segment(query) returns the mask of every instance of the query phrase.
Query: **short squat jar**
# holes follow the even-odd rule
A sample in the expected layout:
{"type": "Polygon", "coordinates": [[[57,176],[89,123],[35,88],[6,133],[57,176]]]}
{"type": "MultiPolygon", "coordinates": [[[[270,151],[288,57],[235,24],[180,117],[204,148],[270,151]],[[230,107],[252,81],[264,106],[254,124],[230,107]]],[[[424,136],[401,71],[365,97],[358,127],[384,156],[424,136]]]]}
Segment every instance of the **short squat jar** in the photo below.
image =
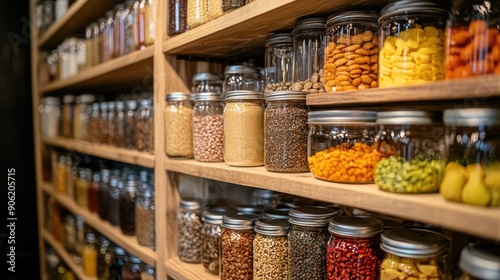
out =
{"type": "Polygon", "coordinates": [[[194,106],[193,121],[193,155],[195,160],[203,162],[224,162],[224,114],[224,104],[222,94],[214,92],[205,92],[196,94],[194,106]]]}
{"type": "Polygon", "coordinates": [[[421,279],[433,279],[448,280],[450,277],[446,264],[446,256],[448,249],[448,240],[441,234],[425,230],[413,229],[396,229],[383,232],[381,238],[381,249],[386,252],[386,256],[382,262],[380,269],[380,279],[394,279],[409,280],[414,278],[421,279]]]}
{"type": "Polygon", "coordinates": [[[202,213],[206,205],[203,201],[191,198],[180,201],[178,213],[178,256],[181,261],[192,263],[200,263],[202,259],[202,249],[203,244],[202,231],[203,223],[201,219],[202,217],[202,213]]]}
{"type": "Polygon", "coordinates": [[[188,94],[180,92],[167,94],[166,100],[167,102],[165,110],[165,129],[166,153],[169,157],[180,158],[193,158],[193,106],[191,98],[188,94]]]}
{"type": "Polygon", "coordinates": [[[265,129],[264,152],[264,165],[267,171],[284,173],[293,172],[308,172],[309,168],[307,160],[307,137],[308,129],[307,122],[309,110],[305,102],[306,92],[277,91],[276,92],[268,93],[266,97],[266,105],[264,120],[265,129]]]}
{"type": "Polygon", "coordinates": [[[500,248],[498,245],[494,246],[490,246],[485,244],[480,244],[474,245],[470,244],[463,248],[460,257],[459,266],[463,274],[459,280],[493,280],[500,279],[500,248]]]}
{"type": "Polygon", "coordinates": [[[329,229],[331,236],[328,243],[326,264],[327,274],[327,279],[333,280],[338,279],[379,279],[379,269],[383,254],[380,248],[380,235],[383,230],[383,222],[373,217],[363,216],[336,216],[331,219],[329,223],[329,229]]]}
{"type": "Polygon", "coordinates": [[[287,235],[291,224],[285,219],[259,219],[255,225],[256,236],[253,242],[253,270],[253,280],[273,280],[288,279],[289,275],[288,260],[288,239],[287,235]]]}
{"type": "Polygon", "coordinates": [[[293,41],[291,33],[274,33],[267,37],[265,44],[266,49],[265,52],[265,68],[266,86],[264,92],[268,92],[290,90],[292,89],[293,57],[293,41]]]}
{"type": "Polygon", "coordinates": [[[438,191],[444,172],[444,161],[442,158],[444,150],[444,140],[442,136],[444,128],[441,122],[435,120],[436,118],[434,114],[430,112],[418,111],[393,111],[389,112],[379,112],[377,116],[377,122],[379,129],[376,139],[380,146],[394,147],[394,154],[386,158],[381,159],[378,163],[375,170],[375,182],[381,190],[399,193],[430,193],[438,191]]]}
{"type": "Polygon", "coordinates": [[[292,225],[288,235],[289,280],[301,280],[305,279],[316,280],[321,280],[325,279],[326,271],[326,256],[327,246],[330,235],[328,231],[328,227],[329,219],[336,215],[336,210],[325,207],[315,206],[304,206],[291,209],[289,212],[289,221],[292,225]]]}

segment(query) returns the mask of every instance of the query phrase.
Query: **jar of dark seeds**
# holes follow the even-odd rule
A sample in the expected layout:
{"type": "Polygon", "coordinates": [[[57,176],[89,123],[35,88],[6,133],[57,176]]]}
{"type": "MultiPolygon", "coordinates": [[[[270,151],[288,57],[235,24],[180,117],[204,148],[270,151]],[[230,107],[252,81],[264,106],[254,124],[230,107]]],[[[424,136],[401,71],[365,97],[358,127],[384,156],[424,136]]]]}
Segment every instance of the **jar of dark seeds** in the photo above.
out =
{"type": "Polygon", "coordinates": [[[122,271],[122,275],[121,279],[124,280],[135,280],[140,279],[140,275],[142,268],[143,264],[142,260],[138,257],[133,255],[128,255],[127,260],[124,265],[122,271]]]}
{"type": "Polygon", "coordinates": [[[306,92],[278,91],[267,93],[266,100],[267,105],[264,118],[265,128],[265,158],[265,167],[267,171],[276,172],[308,172],[309,170],[307,155],[307,147],[308,127],[307,123],[308,117],[308,109],[306,105],[306,92]]]}
{"type": "Polygon", "coordinates": [[[192,263],[200,263],[202,259],[202,248],[203,244],[202,231],[203,224],[201,220],[201,215],[205,206],[203,201],[191,198],[180,201],[180,205],[178,213],[178,256],[181,261],[192,263]]]}
{"type": "Polygon", "coordinates": [[[254,225],[256,220],[258,219],[258,216],[253,214],[228,214],[223,217],[223,224],[222,222],[223,231],[221,241],[221,258],[220,262],[221,268],[220,272],[221,280],[236,279],[244,279],[248,280],[253,279],[253,241],[255,237],[254,225]]]}
{"type": "Polygon", "coordinates": [[[142,190],[139,195],[137,199],[135,208],[136,228],[136,234],[138,242],[141,245],[150,247],[154,248],[155,240],[155,208],[154,193],[151,189],[147,188],[142,190]]]}
{"type": "Polygon", "coordinates": [[[110,181],[109,194],[109,202],[107,205],[107,219],[110,224],[114,226],[119,226],[120,221],[119,214],[120,209],[119,207],[119,203],[120,191],[123,187],[123,183],[116,177],[112,177],[110,181]]]}
{"type": "Polygon", "coordinates": [[[253,242],[253,254],[254,262],[253,280],[273,280],[288,279],[289,275],[288,260],[288,239],[287,235],[291,224],[286,219],[261,219],[257,221],[255,226],[256,236],[253,242]]]}
{"type": "Polygon", "coordinates": [[[206,92],[196,94],[194,107],[193,120],[193,154],[195,160],[205,162],[220,162],[224,161],[224,128],[223,123],[224,117],[223,113],[224,109],[223,99],[221,94],[214,92],[206,92]]]}
{"type": "Polygon", "coordinates": [[[144,99],[140,101],[139,107],[137,111],[136,118],[136,139],[135,148],[140,151],[149,151],[149,135],[152,131],[150,125],[151,124],[150,119],[153,117],[152,112],[151,100],[147,99],[144,99]]]}
{"type": "Polygon", "coordinates": [[[333,209],[317,206],[305,206],[291,209],[289,212],[289,220],[292,226],[288,234],[289,250],[289,266],[290,280],[301,280],[305,279],[312,280],[321,280],[325,279],[326,271],[326,253],[327,245],[330,235],[327,229],[329,223],[329,219],[335,215],[336,211],[333,209]]]}
{"type": "Polygon", "coordinates": [[[134,176],[130,175],[124,187],[120,192],[119,205],[119,225],[121,230],[124,235],[134,235],[136,226],[135,223],[135,207],[137,196],[137,191],[138,181],[136,181],[134,176]]]}

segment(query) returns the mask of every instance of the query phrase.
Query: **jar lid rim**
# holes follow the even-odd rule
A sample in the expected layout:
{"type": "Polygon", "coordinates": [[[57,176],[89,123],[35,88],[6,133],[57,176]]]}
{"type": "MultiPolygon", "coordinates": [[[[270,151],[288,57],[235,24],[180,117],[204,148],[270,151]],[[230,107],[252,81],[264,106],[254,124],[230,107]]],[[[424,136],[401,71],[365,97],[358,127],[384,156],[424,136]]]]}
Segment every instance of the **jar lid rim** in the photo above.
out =
{"type": "Polygon", "coordinates": [[[282,236],[287,234],[290,228],[290,222],[286,219],[275,219],[264,218],[257,220],[255,223],[255,231],[262,234],[266,235],[277,236],[282,236]]]}
{"type": "Polygon", "coordinates": [[[330,219],[329,224],[329,231],[334,234],[337,234],[342,236],[361,237],[369,237],[376,236],[382,233],[383,229],[383,225],[382,221],[376,218],[368,216],[337,216],[330,219]]]}
{"type": "Polygon", "coordinates": [[[448,247],[448,239],[443,235],[432,231],[419,229],[393,229],[384,232],[381,236],[381,249],[387,252],[403,257],[432,257],[446,254],[448,247]]]}
{"type": "Polygon", "coordinates": [[[190,94],[183,92],[171,92],[166,95],[166,100],[169,101],[180,101],[191,100],[190,94]]]}
{"type": "Polygon", "coordinates": [[[471,275],[478,278],[488,280],[500,279],[500,255],[498,252],[498,246],[486,246],[486,244],[470,244],[463,248],[460,257],[459,266],[462,271],[466,272],[471,275]]]}
{"type": "Polygon", "coordinates": [[[242,65],[227,65],[225,69],[224,74],[257,74],[257,73],[254,68],[248,66],[242,65]]]}
{"type": "Polygon", "coordinates": [[[463,109],[450,109],[444,110],[443,116],[443,120],[445,125],[469,126],[482,125],[493,125],[500,124],[500,109],[492,108],[467,108],[463,109]]]}
{"type": "Polygon", "coordinates": [[[402,0],[396,1],[385,6],[381,11],[381,15],[379,19],[379,22],[384,18],[392,16],[400,13],[403,14],[408,14],[408,11],[415,12],[436,13],[440,13],[445,14],[446,10],[442,8],[437,4],[431,1],[423,0],[418,1],[412,0],[402,0]]]}
{"type": "Polygon", "coordinates": [[[233,229],[253,229],[255,224],[255,222],[258,218],[258,215],[254,214],[238,213],[229,213],[223,216],[223,218],[222,227],[233,229]]]}
{"type": "Polygon", "coordinates": [[[247,100],[252,99],[263,100],[264,98],[264,94],[260,92],[255,91],[243,90],[238,90],[234,91],[229,91],[226,95],[226,100],[232,100],[243,99],[247,100]]]}
{"type": "Polygon", "coordinates": [[[222,101],[223,99],[223,94],[216,92],[200,92],[195,94],[195,101],[222,101]]]}
{"type": "Polygon", "coordinates": [[[212,73],[206,72],[202,73],[198,73],[193,76],[192,81],[201,81],[205,80],[210,81],[216,81],[220,80],[220,77],[217,75],[212,73]]]}
{"type": "Polygon", "coordinates": [[[195,210],[203,208],[207,206],[208,205],[208,201],[202,199],[194,198],[185,198],[180,200],[179,205],[182,209],[191,210],[195,210]]]}
{"type": "Polygon", "coordinates": [[[358,10],[356,11],[347,11],[335,13],[330,15],[327,20],[326,23],[326,27],[328,27],[333,24],[340,21],[356,20],[360,20],[364,21],[371,20],[375,22],[373,23],[377,23],[379,17],[379,13],[374,11],[368,11],[358,10]]]}
{"type": "Polygon", "coordinates": [[[329,219],[334,216],[338,212],[335,210],[327,207],[317,206],[298,206],[300,207],[293,208],[289,210],[289,220],[291,224],[306,226],[319,226],[324,227],[328,226],[329,219]]]}
{"type": "Polygon", "coordinates": [[[268,47],[273,44],[280,43],[292,43],[293,41],[292,33],[290,32],[282,32],[278,33],[272,33],[270,34],[266,37],[265,46],[268,47]]]}
{"type": "Polygon", "coordinates": [[[433,112],[425,111],[387,111],[383,112],[377,112],[377,118],[376,122],[380,124],[430,124],[438,122],[438,114],[433,112]]]}
{"type": "Polygon", "coordinates": [[[308,113],[308,123],[312,124],[319,123],[346,122],[374,122],[376,119],[376,112],[372,111],[352,110],[327,110],[323,111],[312,111],[308,113]]]}
{"type": "Polygon", "coordinates": [[[270,101],[291,100],[306,100],[306,96],[307,94],[306,92],[298,91],[273,91],[275,92],[270,92],[266,94],[266,102],[270,101]]]}
{"type": "Polygon", "coordinates": [[[295,24],[292,34],[295,35],[295,33],[299,32],[303,30],[312,29],[320,29],[324,31],[325,27],[326,19],[324,18],[319,17],[316,17],[312,18],[305,18],[298,20],[295,24]]]}

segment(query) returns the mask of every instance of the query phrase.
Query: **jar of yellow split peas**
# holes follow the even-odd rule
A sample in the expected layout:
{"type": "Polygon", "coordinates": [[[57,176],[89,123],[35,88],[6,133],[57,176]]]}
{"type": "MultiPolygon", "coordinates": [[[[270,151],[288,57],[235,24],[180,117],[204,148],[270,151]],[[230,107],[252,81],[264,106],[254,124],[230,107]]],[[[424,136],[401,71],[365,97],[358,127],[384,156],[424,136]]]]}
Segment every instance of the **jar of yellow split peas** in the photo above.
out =
{"type": "Polygon", "coordinates": [[[386,143],[379,144],[374,141],[377,129],[375,124],[376,116],[376,112],[351,110],[352,111],[344,111],[326,110],[324,111],[315,111],[309,112],[308,117],[309,132],[308,135],[308,160],[310,171],[316,178],[333,182],[352,183],[369,183],[373,182],[374,168],[379,161],[383,158],[388,157],[393,149],[386,147],[386,143]]]}
{"type": "Polygon", "coordinates": [[[447,11],[432,1],[401,0],[401,1],[392,2],[383,8],[379,20],[379,30],[381,46],[379,56],[379,87],[384,88],[389,87],[423,83],[445,79],[445,67],[444,63],[445,47],[444,31],[446,26],[447,11]]]}

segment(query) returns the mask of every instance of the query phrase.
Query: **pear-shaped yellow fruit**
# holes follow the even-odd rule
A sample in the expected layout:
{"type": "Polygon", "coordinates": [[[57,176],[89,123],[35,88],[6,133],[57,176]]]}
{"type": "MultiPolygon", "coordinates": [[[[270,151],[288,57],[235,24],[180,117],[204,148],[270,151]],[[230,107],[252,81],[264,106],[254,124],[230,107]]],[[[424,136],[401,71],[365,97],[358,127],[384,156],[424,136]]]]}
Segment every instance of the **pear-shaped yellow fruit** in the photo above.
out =
{"type": "Polygon", "coordinates": [[[451,163],[447,164],[445,174],[440,186],[440,192],[442,196],[446,199],[451,201],[460,202],[463,188],[467,180],[467,177],[465,173],[465,168],[459,164],[454,162],[449,162],[451,163]]]}
{"type": "Polygon", "coordinates": [[[492,196],[490,204],[492,206],[500,206],[500,170],[488,168],[486,172],[485,179],[484,181],[486,186],[491,192],[492,196]]]}
{"type": "Polygon", "coordinates": [[[490,206],[500,206],[500,189],[491,189],[491,199],[490,206]]]}
{"type": "Polygon", "coordinates": [[[485,185],[483,179],[484,175],[484,171],[480,165],[473,165],[473,166],[465,168],[467,169],[469,176],[469,178],[463,189],[461,198],[464,203],[479,206],[489,206],[491,198],[491,193],[489,189],[485,185]]]}

